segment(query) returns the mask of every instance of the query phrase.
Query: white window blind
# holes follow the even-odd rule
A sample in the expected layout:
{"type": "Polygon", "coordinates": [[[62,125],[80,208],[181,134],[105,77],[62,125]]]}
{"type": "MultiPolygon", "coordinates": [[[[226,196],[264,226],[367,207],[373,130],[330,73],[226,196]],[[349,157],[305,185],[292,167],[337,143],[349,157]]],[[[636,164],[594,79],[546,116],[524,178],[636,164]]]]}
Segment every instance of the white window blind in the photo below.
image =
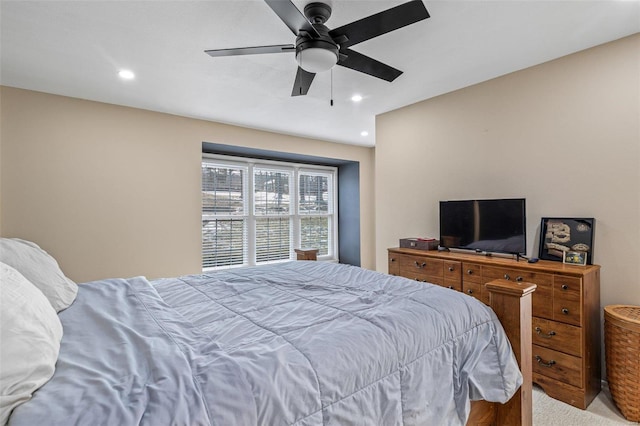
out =
{"type": "Polygon", "coordinates": [[[239,266],[291,260],[296,258],[294,248],[318,248],[320,260],[337,259],[336,169],[331,167],[310,166],[288,163],[236,158],[231,159],[205,155],[202,164],[202,269],[206,269],[239,266]]]}
{"type": "Polygon", "coordinates": [[[291,257],[291,220],[288,216],[283,218],[256,218],[255,224],[255,229],[256,263],[261,263],[282,260],[289,260],[291,257]]]}
{"type": "Polygon", "coordinates": [[[246,186],[247,167],[202,163],[202,265],[203,269],[247,264],[247,228],[248,218],[247,211],[246,186]]]}
{"type": "Polygon", "coordinates": [[[254,189],[253,194],[255,221],[255,231],[256,263],[261,263],[280,260],[289,260],[291,256],[292,245],[291,232],[292,213],[290,191],[292,184],[293,170],[272,169],[258,166],[253,168],[254,174],[254,189]]]}
{"type": "Polygon", "coordinates": [[[301,242],[301,247],[317,248],[320,256],[329,254],[332,245],[333,229],[332,215],[334,210],[332,193],[333,183],[332,179],[333,174],[329,173],[315,172],[303,172],[299,173],[299,184],[298,199],[301,242]]]}

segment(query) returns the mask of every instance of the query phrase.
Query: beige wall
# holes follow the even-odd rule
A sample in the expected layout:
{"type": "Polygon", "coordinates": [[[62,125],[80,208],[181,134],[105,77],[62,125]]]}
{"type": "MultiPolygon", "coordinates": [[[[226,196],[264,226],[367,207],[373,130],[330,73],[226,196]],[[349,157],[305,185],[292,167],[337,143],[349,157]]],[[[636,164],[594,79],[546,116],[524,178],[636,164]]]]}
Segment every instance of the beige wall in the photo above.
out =
{"type": "Polygon", "coordinates": [[[200,215],[200,171],[201,145],[202,141],[360,161],[361,259],[363,267],[374,269],[373,180],[374,149],[294,137],[147,111],[10,88],[2,86],[1,91],[0,223],[2,236],[22,238],[35,241],[56,257],[67,275],[79,282],[102,278],[145,275],[151,278],[200,272],[200,215]]]}
{"type": "Polygon", "coordinates": [[[537,257],[540,217],[596,217],[594,257],[596,263],[602,265],[601,286],[601,304],[624,303],[640,304],[640,34],[604,45],[381,115],[376,123],[376,248],[377,270],[387,270],[386,247],[398,246],[398,238],[410,236],[438,236],[438,200],[452,199],[525,197],[527,202],[527,229],[528,253],[537,257]]]}

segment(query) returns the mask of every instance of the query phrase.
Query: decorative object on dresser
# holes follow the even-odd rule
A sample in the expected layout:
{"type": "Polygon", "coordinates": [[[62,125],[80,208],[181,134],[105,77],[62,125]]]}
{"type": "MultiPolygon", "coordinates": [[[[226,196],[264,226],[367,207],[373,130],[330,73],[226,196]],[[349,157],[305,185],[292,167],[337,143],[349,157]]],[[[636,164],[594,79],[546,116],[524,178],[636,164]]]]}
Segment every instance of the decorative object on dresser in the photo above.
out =
{"type": "Polygon", "coordinates": [[[593,263],[593,240],[595,224],[595,219],[591,218],[553,218],[543,217],[541,221],[541,225],[539,251],[539,258],[542,259],[556,261],[563,261],[567,252],[582,252],[586,258],[586,263],[590,265],[593,263]]]}
{"type": "Polygon", "coordinates": [[[399,244],[401,248],[411,248],[423,250],[438,250],[439,240],[432,238],[400,238],[399,244]]]}
{"type": "Polygon", "coordinates": [[[427,251],[391,247],[388,251],[389,273],[424,282],[428,282],[466,293],[489,304],[489,293],[486,287],[487,283],[497,279],[536,284],[537,288],[533,295],[532,346],[533,382],[542,387],[549,396],[584,410],[599,392],[601,387],[600,320],[600,265],[577,266],[542,260],[535,263],[510,258],[482,256],[470,253],[427,251]]]}
{"type": "Polygon", "coordinates": [[[578,265],[582,265],[582,266],[586,265],[587,259],[587,253],[578,251],[568,251],[563,253],[563,263],[567,264],[578,265]]]}

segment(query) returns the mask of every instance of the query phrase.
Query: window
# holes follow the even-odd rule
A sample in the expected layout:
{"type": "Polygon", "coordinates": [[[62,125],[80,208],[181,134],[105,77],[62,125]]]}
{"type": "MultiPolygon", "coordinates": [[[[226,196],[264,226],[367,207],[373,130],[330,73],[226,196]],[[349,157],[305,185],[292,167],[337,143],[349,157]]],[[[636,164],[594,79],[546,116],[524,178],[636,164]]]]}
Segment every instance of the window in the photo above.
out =
{"type": "Polygon", "coordinates": [[[236,159],[231,160],[218,156],[206,156],[202,160],[202,270],[216,268],[258,264],[291,260],[295,258],[294,247],[319,248],[319,259],[326,260],[337,259],[337,186],[336,169],[332,167],[316,166],[258,160],[236,159]]]}
{"type": "Polygon", "coordinates": [[[298,181],[299,194],[298,198],[301,247],[319,248],[318,256],[329,255],[330,235],[333,219],[329,213],[332,209],[333,201],[330,197],[331,176],[326,174],[318,173],[300,173],[298,181]]]}
{"type": "Polygon", "coordinates": [[[247,213],[246,182],[247,168],[237,166],[209,164],[203,162],[202,167],[202,248],[203,268],[209,268],[221,266],[241,265],[245,263],[247,238],[246,231],[248,217],[247,213]]]}

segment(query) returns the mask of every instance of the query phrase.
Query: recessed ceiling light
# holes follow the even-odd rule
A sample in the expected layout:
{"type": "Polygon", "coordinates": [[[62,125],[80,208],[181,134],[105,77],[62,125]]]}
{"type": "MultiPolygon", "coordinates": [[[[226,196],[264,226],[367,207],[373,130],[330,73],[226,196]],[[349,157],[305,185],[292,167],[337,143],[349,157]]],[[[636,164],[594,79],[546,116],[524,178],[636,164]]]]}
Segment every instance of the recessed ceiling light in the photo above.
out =
{"type": "Polygon", "coordinates": [[[122,69],[124,70],[120,70],[118,74],[120,78],[127,80],[130,80],[135,78],[135,74],[131,71],[122,69]]]}
{"type": "Polygon", "coordinates": [[[353,95],[351,99],[354,102],[358,102],[362,101],[363,97],[361,95],[355,94],[357,95],[353,95]]]}
{"type": "Polygon", "coordinates": [[[359,134],[361,134],[361,136],[365,137],[369,135],[369,134],[367,131],[363,131],[359,134]]]}

